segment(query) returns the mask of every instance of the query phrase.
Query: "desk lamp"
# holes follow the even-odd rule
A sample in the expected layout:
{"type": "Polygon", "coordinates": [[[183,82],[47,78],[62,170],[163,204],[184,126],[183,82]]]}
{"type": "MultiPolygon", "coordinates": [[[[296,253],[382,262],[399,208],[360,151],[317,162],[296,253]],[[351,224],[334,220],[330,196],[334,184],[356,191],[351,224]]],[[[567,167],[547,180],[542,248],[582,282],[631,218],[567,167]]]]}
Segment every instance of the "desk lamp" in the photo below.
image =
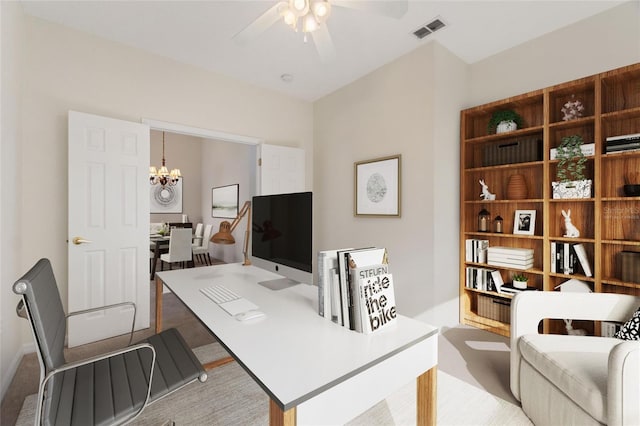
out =
{"type": "Polygon", "coordinates": [[[236,217],[232,223],[225,221],[221,222],[218,232],[211,237],[210,241],[219,244],[235,244],[235,240],[232,233],[235,229],[242,218],[247,214],[247,228],[245,232],[243,251],[244,259],[243,265],[247,266],[252,264],[248,256],[248,248],[250,227],[251,207],[250,201],[246,201],[236,217]]]}

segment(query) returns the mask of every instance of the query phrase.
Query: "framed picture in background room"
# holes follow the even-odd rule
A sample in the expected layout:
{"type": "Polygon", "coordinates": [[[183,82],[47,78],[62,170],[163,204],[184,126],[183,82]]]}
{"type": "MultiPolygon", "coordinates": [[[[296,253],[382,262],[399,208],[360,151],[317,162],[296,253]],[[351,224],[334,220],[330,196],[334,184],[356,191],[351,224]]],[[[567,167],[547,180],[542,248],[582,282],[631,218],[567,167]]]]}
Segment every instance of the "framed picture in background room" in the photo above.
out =
{"type": "Polygon", "coordinates": [[[239,200],[239,184],[234,184],[230,185],[222,186],[212,188],[212,218],[227,218],[234,219],[238,216],[239,200]]]}
{"type": "Polygon", "coordinates": [[[355,163],[355,189],[354,216],[391,217],[400,217],[400,169],[401,155],[394,155],[355,163]]]}

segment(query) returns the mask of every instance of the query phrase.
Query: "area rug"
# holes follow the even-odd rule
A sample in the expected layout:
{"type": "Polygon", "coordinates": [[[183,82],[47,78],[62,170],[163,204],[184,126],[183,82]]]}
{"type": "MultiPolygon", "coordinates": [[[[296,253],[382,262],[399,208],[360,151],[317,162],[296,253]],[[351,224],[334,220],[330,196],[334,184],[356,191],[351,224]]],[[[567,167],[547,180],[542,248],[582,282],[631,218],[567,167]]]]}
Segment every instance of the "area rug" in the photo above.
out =
{"type": "MultiPolygon", "coordinates": [[[[131,425],[162,425],[172,420],[177,426],[208,425],[268,425],[268,396],[237,363],[230,363],[209,372],[209,378],[204,384],[196,382],[146,408],[140,416],[131,425]]],[[[443,372],[438,370],[437,383],[437,425],[533,425],[519,407],[443,372]]],[[[415,425],[416,390],[415,383],[409,383],[361,415],[349,422],[349,426],[370,426],[415,425]]],[[[17,421],[16,426],[33,426],[36,395],[30,395],[25,399],[17,421]]],[[[219,344],[211,344],[193,350],[202,362],[218,359],[227,355],[219,344]]]]}

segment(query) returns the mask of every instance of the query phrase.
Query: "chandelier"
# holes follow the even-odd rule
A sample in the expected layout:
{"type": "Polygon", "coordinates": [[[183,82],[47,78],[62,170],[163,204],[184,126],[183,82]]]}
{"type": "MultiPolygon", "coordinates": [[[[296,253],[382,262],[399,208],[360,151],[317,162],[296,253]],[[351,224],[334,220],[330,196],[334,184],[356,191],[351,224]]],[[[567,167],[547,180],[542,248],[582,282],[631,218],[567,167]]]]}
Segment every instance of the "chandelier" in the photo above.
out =
{"type": "Polygon", "coordinates": [[[180,169],[172,169],[170,173],[166,167],[165,154],[165,131],[162,134],[162,166],[159,170],[155,167],[151,166],[149,169],[150,184],[153,185],[160,184],[163,188],[167,185],[173,186],[176,185],[181,177],[180,169]]]}
{"type": "Polygon", "coordinates": [[[305,34],[305,43],[306,41],[306,34],[314,31],[318,29],[320,25],[324,23],[330,14],[331,6],[328,0],[290,0],[287,2],[283,2],[280,10],[280,14],[283,18],[285,23],[291,27],[296,32],[300,30],[305,34]]]}

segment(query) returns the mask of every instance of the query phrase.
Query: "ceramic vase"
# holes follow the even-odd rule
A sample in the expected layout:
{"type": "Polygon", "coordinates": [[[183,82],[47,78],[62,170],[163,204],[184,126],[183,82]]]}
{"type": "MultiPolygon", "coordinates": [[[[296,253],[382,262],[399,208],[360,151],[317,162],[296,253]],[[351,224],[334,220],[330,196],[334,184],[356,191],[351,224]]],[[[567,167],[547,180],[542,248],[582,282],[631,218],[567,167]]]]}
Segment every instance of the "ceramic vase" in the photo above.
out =
{"type": "Polygon", "coordinates": [[[510,176],[507,185],[507,192],[506,190],[507,199],[512,200],[519,200],[526,199],[528,195],[528,190],[525,178],[522,174],[515,174],[510,176]]]}

